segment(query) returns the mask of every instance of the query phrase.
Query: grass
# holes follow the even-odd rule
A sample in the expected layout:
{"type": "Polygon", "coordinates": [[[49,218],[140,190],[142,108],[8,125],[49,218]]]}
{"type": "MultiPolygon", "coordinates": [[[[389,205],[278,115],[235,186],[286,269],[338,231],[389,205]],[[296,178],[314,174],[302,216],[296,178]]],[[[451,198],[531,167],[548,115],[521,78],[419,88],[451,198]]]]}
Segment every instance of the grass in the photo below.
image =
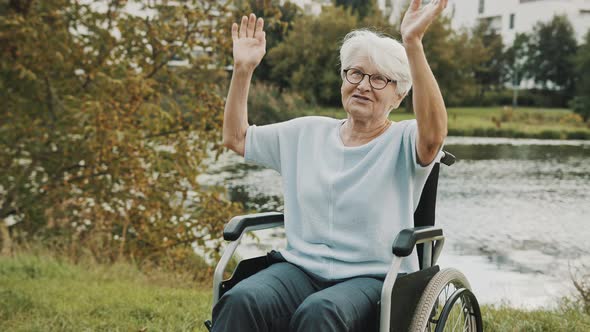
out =
{"type": "MultiPolygon", "coordinates": [[[[466,108],[451,108],[447,109],[449,122],[448,121],[449,135],[454,136],[472,136],[495,137],[528,138],[555,139],[590,139],[590,124],[584,123],[580,117],[568,109],[518,108],[517,109],[498,107],[474,107],[466,108]]],[[[341,118],[346,115],[341,108],[315,108],[304,111],[304,115],[320,115],[341,118]]],[[[390,113],[390,119],[396,121],[415,118],[413,114],[404,112],[400,109],[390,113]]]]}
{"type": "Polygon", "coordinates": [[[484,306],[481,308],[484,323],[483,330],[487,332],[518,332],[523,331],[574,332],[583,332],[590,331],[590,314],[584,314],[576,303],[564,299],[557,309],[551,311],[547,310],[519,310],[504,306],[484,306]]]}
{"type": "Polygon", "coordinates": [[[111,266],[88,265],[84,266],[67,263],[54,258],[24,255],[13,258],[0,257],[0,331],[205,331],[203,323],[210,311],[211,291],[203,285],[188,286],[182,283],[176,286],[174,276],[169,275],[170,285],[163,285],[162,280],[166,275],[154,277],[142,273],[128,264],[122,264],[111,266]]]}
{"type": "MultiPolygon", "coordinates": [[[[202,322],[210,317],[211,292],[209,286],[176,281],[176,277],[170,273],[160,272],[156,275],[146,275],[127,263],[107,266],[90,263],[75,265],[54,257],[22,254],[14,257],[0,257],[0,331],[206,331],[202,322]]],[[[584,313],[575,302],[564,300],[557,309],[527,311],[501,306],[483,306],[484,331],[590,331],[590,315],[584,313]]]]}

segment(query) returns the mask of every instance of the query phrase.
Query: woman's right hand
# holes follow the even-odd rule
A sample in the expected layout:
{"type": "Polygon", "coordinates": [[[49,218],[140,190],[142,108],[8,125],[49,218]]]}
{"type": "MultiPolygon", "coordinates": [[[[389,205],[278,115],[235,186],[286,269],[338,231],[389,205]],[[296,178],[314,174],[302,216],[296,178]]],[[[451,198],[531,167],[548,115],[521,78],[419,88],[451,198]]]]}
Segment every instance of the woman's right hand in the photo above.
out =
{"type": "Polygon", "coordinates": [[[233,53],[234,61],[234,70],[241,69],[252,71],[258,66],[266,52],[266,44],[265,33],[263,30],[263,19],[261,18],[256,19],[256,16],[252,13],[249,17],[243,16],[239,28],[237,23],[232,24],[233,53]]]}

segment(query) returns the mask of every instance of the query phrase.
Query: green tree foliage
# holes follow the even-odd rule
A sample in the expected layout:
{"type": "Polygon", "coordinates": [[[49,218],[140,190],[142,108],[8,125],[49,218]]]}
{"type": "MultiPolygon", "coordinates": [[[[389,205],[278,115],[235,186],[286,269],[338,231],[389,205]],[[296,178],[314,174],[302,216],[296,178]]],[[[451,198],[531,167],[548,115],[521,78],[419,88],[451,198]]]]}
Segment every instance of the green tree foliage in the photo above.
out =
{"type": "Polygon", "coordinates": [[[505,52],[504,62],[505,66],[504,72],[506,76],[504,81],[510,82],[514,86],[519,86],[522,80],[531,76],[527,71],[527,56],[529,53],[530,35],[523,33],[516,33],[513,43],[505,52]]]}
{"type": "Polygon", "coordinates": [[[575,59],[575,68],[578,79],[576,86],[576,95],[572,101],[571,106],[575,112],[579,114],[583,117],[584,121],[588,121],[590,118],[590,30],[585,34],[584,42],[578,49],[575,59]]]}
{"type": "Polygon", "coordinates": [[[301,16],[295,20],[293,29],[281,43],[274,48],[269,50],[263,62],[267,61],[272,70],[271,76],[272,82],[282,87],[286,87],[302,95],[307,102],[330,106],[341,106],[340,88],[342,81],[340,74],[339,51],[342,40],[346,34],[355,29],[368,28],[388,34],[398,33],[380,14],[368,16],[362,20],[352,14],[350,8],[326,6],[318,17],[310,16],[301,16]]]}
{"type": "Polygon", "coordinates": [[[468,31],[453,31],[451,24],[451,18],[442,16],[433,22],[423,40],[426,55],[431,68],[436,78],[444,98],[447,105],[456,105],[463,104],[477,94],[477,86],[474,73],[481,67],[482,60],[488,59],[488,55],[481,40],[473,39],[468,31]]]}
{"type": "Polygon", "coordinates": [[[303,16],[296,20],[294,27],[283,42],[268,52],[265,61],[269,61],[272,68],[272,77],[275,82],[279,82],[300,93],[309,102],[315,102],[325,105],[331,105],[336,106],[341,105],[340,94],[341,77],[339,71],[339,49],[341,41],[347,33],[359,26],[357,18],[348,11],[340,7],[325,7],[319,17],[303,16]]]}
{"type": "Polygon", "coordinates": [[[343,7],[351,10],[356,15],[361,19],[372,16],[380,15],[378,7],[375,0],[334,0],[334,5],[343,7]]]}
{"type": "Polygon", "coordinates": [[[484,98],[485,92],[489,90],[496,90],[502,87],[505,75],[504,72],[505,67],[504,50],[504,46],[502,36],[493,29],[490,28],[490,21],[482,20],[473,30],[472,43],[481,44],[477,46],[484,48],[483,55],[475,69],[474,75],[479,88],[478,98],[484,98]]]}
{"type": "Polygon", "coordinates": [[[548,22],[540,22],[535,26],[530,38],[529,51],[527,63],[527,71],[535,82],[540,85],[545,89],[561,91],[565,99],[569,99],[574,91],[574,84],[575,70],[573,64],[573,56],[576,52],[577,45],[573,28],[571,24],[566,16],[554,16],[552,20],[548,22]]]}
{"type": "MultiPolygon", "coordinates": [[[[293,29],[295,21],[298,17],[302,16],[302,11],[298,6],[291,2],[285,2],[281,5],[279,0],[243,0],[237,2],[234,12],[234,21],[239,23],[242,16],[252,12],[258,17],[264,18],[265,24],[264,28],[267,42],[267,52],[275,47],[285,40],[286,35],[293,29]]],[[[272,69],[269,61],[262,61],[254,73],[254,80],[271,81],[271,73],[272,69]]],[[[284,80],[277,80],[275,82],[281,89],[287,86],[284,80]]]]}
{"type": "MultiPolygon", "coordinates": [[[[218,21],[226,10],[223,5],[209,1],[186,1],[181,4],[164,1],[150,1],[137,13],[128,10],[126,1],[97,1],[48,0],[44,1],[1,1],[0,7],[0,96],[3,106],[0,113],[0,221],[10,217],[18,222],[11,227],[12,236],[29,241],[40,238],[55,242],[74,255],[83,250],[91,252],[99,261],[113,261],[124,258],[146,263],[177,262],[191,257],[193,243],[205,248],[205,240],[220,238],[222,223],[238,211],[236,206],[228,202],[216,191],[200,187],[196,180],[213,153],[219,151],[223,103],[215,83],[222,80],[221,60],[214,57],[227,47],[228,25],[218,26],[218,21]],[[189,59],[191,67],[173,67],[169,65],[172,59],[189,59]],[[206,51],[196,55],[195,50],[206,51]]],[[[215,254],[217,243],[212,241],[206,252],[215,254]]]]}

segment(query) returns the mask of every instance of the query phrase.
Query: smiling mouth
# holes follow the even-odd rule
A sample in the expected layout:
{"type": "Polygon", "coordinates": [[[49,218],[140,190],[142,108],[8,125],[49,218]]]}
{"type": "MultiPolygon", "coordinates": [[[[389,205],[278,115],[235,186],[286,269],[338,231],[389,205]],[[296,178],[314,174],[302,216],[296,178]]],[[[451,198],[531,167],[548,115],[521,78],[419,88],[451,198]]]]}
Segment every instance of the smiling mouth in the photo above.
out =
{"type": "Polygon", "coordinates": [[[366,97],[359,95],[356,94],[352,96],[354,98],[366,101],[370,101],[370,99],[366,97]]]}

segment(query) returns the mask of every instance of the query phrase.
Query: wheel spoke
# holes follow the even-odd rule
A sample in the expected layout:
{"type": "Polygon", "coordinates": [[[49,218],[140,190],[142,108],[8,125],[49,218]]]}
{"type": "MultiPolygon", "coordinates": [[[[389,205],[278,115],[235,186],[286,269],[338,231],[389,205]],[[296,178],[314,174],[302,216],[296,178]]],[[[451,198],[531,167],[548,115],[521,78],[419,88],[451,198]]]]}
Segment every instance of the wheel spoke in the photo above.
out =
{"type": "MultiPolygon", "coordinates": [[[[455,323],[453,325],[452,331],[455,331],[455,328],[460,320],[461,317],[461,313],[460,313],[456,315],[458,317],[455,319],[455,323]]],[[[453,312],[451,309],[451,313],[453,312]]]]}
{"type": "Polygon", "coordinates": [[[469,301],[467,298],[466,300],[463,296],[462,303],[462,311],[463,315],[465,318],[463,326],[463,331],[469,331],[469,324],[471,315],[470,314],[469,310],[466,305],[469,301]]]}
{"type": "Polygon", "coordinates": [[[460,331],[475,332],[480,324],[480,319],[477,301],[473,296],[469,289],[469,284],[461,273],[453,269],[446,269],[437,274],[429,284],[424,296],[419,307],[424,309],[428,308],[430,311],[428,317],[415,318],[418,326],[422,327],[424,332],[430,331],[431,332],[440,329],[446,331],[460,331]]]}

